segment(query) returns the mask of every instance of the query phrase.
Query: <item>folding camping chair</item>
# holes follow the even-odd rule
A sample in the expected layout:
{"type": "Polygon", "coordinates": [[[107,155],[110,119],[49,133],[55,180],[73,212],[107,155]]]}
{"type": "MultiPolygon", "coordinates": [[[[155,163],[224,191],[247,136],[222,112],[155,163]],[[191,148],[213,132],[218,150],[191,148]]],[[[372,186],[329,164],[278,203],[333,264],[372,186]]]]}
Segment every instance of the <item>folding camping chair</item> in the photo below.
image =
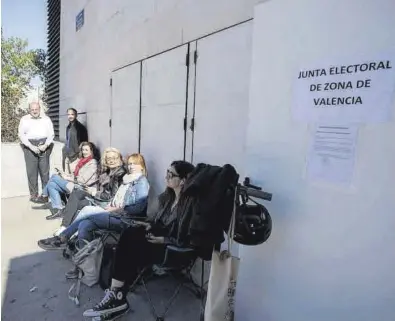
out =
{"type": "Polygon", "coordinates": [[[130,291],[134,291],[140,283],[144,290],[150,305],[152,313],[156,320],[157,321],[164,321],[166,316],[175,300],[183,287],[185,287],[196,295],[200,300],[200,321],[204,321],[204,300],[206,292],[204,288],[204,260],[202,260],[201,267],[200,286],[195,283],[190,272],[197,261],[198,256],[195,250],[190,248],[184,248],[171,245],[168,245],[165,253],[165,257],[162,263],[158,265],[148,266],[142,269],[137,277],[130,287],[130,291]],[[157,309],[154,304],[151,296],[148,290],[147,283],[161,276],[172,276],[178,283],[178,284],[171,297],[166,303],[162,313],[158,313],[157,309]]]}

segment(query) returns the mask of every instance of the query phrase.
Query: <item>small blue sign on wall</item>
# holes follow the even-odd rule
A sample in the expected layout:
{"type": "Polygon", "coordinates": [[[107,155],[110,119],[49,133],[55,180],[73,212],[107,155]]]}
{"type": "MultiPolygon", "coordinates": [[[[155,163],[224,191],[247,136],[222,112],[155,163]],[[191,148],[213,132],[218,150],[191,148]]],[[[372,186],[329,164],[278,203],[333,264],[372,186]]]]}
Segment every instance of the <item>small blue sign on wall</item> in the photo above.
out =
{"type": "Polygon", "coordinates": [[[81,11],[80,11],[76,17],[76,31],[77,31],[82,28],[82,27],[84,24],[84,9],[81,11]]]}

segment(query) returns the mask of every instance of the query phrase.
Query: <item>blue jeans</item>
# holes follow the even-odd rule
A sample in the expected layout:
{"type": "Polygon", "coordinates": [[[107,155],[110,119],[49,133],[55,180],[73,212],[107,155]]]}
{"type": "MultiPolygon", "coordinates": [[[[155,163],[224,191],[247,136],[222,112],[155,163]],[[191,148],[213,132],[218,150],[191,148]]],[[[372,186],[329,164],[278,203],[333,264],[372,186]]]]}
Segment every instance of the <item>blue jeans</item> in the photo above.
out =
{"type": "Polygon", "coordinates": [[[90,242],[94,239],[94,232],[98,230],[103,229],[114,231],[120,233],[128,226],[122,222],[120,216],[116,216],[109,213],[110,212],[104,212],[106,213],[94,214],[83,219],[74,221],[69,227],[60,234],[68,239],[78,231],[78,246],[81,248],[87,243],[82,240],[90,242]]]}
{"type": "Polygon", "coordinates": [[[108,213],[106,210],[98,206],[92,206],[88,205],[90,206],[86,206],[81,209],[75,218],[74,221],[80,221],[87,218],[88,217],[99,214],[104,213],[108,213]]]}
{"type": "Polygon", "coordinates": [[[58,209],[62,209],[63,208],[61,198],[61,194],[65,193],[69,193],[69,192],[66,186],[67,186],[68,181],[64,179],[58,175],[52,175],[49,181],[45,187],[43,189],[42,195],[45,196],[49,196],[52,206],[52,208],[58,209]]]}

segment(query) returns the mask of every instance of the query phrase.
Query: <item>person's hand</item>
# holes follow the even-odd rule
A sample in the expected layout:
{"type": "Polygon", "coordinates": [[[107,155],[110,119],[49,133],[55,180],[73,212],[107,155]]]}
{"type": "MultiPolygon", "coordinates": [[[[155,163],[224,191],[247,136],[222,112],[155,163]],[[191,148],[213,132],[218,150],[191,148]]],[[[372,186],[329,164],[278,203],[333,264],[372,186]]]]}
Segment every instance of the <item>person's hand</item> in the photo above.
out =
{"type": "Polygon", "coordinates": [[[107,206],[105,209],[106,211],[111,212],[115,212],[119,210],[120,210],[120,208],[112,206],[107,206]]]}
{"type": "Polygon", "coordinates": [[[45,152],[47,148],[47,145],[45,144],[38,146],[38,148],[41,152],[45,152]]]}
{"type": "Polygon", "coordinates": [[[162,236],[159,237],[155,236],[151,235],[153,234],[148,234],[147,237],[147,241],[154,244],[164,244],[165,240],[166,239],[162,236]]]}
{"type": "Polygon", "coordinates": [[[29,147],[32,152],[36,154],[39,154],[41,152],[39,148],[36,146],[33,145],[29,147]]]}
{"type": "Polygon", "coordinates": [[[61,169],[55,168],[56,174],[57,175],[61,177],[63,177],[64,173],[60,170],[61,169]]]}
{"type": "Polygon", "coordinates": [[[66,180],[73,182],[74,181],[74,177],[71,175],[64,173],[60,175],[62,177],[66,180]]]}
{"type": "Polygon", "coordinates": [[[144,227],[146,231],[148,231],[152,228],[151,227],[150,223],[140,221],[136,220],[132,220],[132,224],[137,227],[144,227]]]}
{"type": "Polygon", "coordinates": [[[94,196],[96,193],[96,189],[92,187],[87,187],[86,190],[90,195],[94,196]]]}

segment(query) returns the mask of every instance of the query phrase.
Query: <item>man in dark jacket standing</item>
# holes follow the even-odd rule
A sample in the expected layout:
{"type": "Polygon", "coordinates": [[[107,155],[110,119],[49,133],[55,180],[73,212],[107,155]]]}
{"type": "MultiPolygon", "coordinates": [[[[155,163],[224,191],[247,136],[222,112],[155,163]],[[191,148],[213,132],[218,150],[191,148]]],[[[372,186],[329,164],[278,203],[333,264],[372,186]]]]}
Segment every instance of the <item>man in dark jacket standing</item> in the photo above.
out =
{"type": "Polygon", "coordinates": [[[69,123],[66,129],[66,143],[62,151],[63,157],[62,163],[63,167],[63,171],[72,172],[74,168],[70,168],[70,165],[76,161],[78,157],[79,153],[79,145],[83,142],[88,140],[88,135],[86,127],[81,123],[77,120],[78,114],[77,110],[73,108],[68,108],[67,113],[69,123]]]}

